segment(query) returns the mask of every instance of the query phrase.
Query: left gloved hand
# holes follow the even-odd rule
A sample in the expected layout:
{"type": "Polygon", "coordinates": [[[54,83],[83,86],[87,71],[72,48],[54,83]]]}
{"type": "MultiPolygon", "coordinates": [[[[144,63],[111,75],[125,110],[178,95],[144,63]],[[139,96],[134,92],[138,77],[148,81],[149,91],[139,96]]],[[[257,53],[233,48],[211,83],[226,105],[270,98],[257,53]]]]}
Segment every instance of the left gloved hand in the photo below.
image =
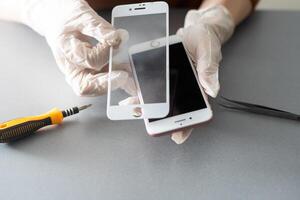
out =
{"type": "MultiPolygon", "coordinates": [[[[82,96],[98,96],[106,93],[108,85],[107,83],[108,77],[107,69],[110,49],[112,47],[116,49],[120,48],[126,41],[128,37],[128,32],[120,29],[116,29],[109,23],[94,11],[85,0],[0,0],[0,19],[22,23],[30,27],[41,35],[45,37],[51,49],[58,66],[65,76],[66,80],[76,94],[82,96]]],[[[115,70],[111,75],[112,89],[121,88],[128,92],[130,85],[129,73],[124,70],[122,65],[118,66],[119,70],[115,70]]]]}
{"type": "MultiPolygon", "coordinates": [[[[195,65],[200,83],[206,93],[210,96],[215,98],[217,96],[220,86],[218,78],[219,68],[219,64],[222,58],[221,49],[221,45],[231,37],[234,31],[235,25],[230,13],[223,5],[219,5],[203,10],[192,10],[187,13],[185,20],[184,28],[178,30],[177,34],[181,36],[190,57],[195,65]]],[[[191,127],[186,129],[180,130],[172,134],[172,140],[179,144],[183,143],[190,135],[192,131],[191,127]]]]}

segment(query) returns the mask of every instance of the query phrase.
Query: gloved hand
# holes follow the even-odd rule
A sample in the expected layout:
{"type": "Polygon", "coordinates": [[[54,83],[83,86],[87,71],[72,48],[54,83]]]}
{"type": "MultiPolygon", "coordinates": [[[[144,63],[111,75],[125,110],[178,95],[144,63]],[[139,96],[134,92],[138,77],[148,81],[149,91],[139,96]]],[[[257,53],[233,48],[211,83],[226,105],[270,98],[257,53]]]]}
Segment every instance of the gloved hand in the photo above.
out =
{"type": "MultiPolygon", "coordinates": [[[[101,95],[107,92],[107,82],[108,76],[106,67],[109,57],[109,48],[112,46],[117,49],[121,42],[125,40],[128,34],[125,30],[116,30],[106,21],[102,18],[90,7],[86,1],[82,0],[8,0],[10,1],[1,0],[0,5],[0,18],[20,22],[29,26],[40,34],[45,37],[54,55],[56,61],[59,67],[64,74],[67,81],[71,86],[77,95],[92,96],[101,95]],[[96,45],[92,45],[91,38],[95,38],[98,42],[96,45]]],[[[121,70],[119,71],[114,71],[112,75],[112,84],[113,88],[121,87],[126,89],[128,80],[128,72],[121,70]]]]}
{"type": "MultiPolygon", "coordinates": [[[[216,97],[220,88],[218,77],[219,69],[219,64],[222,58],[221,49],[221,45],[231,37],[234,31],[235,25],[232,17],[227,9],[223,5],[219,5],[203,10],[192,10],[188,12],[185,19],[184,28],[179,29],[178,33],[182,38],[189,55],[193,62],[199,78],[200,83],[208,95],[212,97],[216,97]]],[[[183,143],[190,135],[192,131],[192,128],[186,128],[188,129],[180,130],[172,134],[172,140],[179,144],[183,143]]]]}

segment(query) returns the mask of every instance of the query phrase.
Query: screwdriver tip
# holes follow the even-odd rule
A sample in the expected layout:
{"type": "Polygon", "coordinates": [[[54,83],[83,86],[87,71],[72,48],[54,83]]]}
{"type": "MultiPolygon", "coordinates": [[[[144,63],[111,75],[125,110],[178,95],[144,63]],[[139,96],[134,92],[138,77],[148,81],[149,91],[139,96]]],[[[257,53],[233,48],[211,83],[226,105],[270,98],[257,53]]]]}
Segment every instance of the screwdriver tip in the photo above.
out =
{"type": "Polygon", "coordinates": [[[87,104],[89,105],[85,105],[78,108],[80,110],[78,111],[84,110],[92,106],[92,104],[87,104]]]}

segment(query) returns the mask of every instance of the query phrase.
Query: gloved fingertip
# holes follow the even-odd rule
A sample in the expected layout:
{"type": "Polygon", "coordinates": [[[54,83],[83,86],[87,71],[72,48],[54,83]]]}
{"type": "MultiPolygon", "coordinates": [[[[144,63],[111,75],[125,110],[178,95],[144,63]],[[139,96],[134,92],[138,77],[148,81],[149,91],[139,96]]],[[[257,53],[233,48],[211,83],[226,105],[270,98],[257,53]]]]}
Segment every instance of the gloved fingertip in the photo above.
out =
{"type": "Polygon", "coordinates": [[[139,100],[137,96],[133,96],[135,97],[129,97],[119,102],[120,107],[121,106],[130,105],[139,104],[139,100]]]}
{"type": "Polygon", "coordinates": [[[216,97],[220,89],[220,86],[218,78],[218,73],[209,74],[205,73],[199,73],[198,71],[198,76],[201,84],[205,91],[205,93],[214,98],[216,97]]]}
{"type": "Polygon", "coordinates": [[[193,129],[189,129],[187,130],[183,130],[172,133],[171,138],[176,144],[182,144],[188,139],[191,134],[193,129]]]}
{"type": "Polygon", "coordinates": [[[129,76],[125,84],[122,85],[121,88],[130,95],[132,96],[136,96],[137,95],[137,91],[136,86],[134,80],[130,77],[129,76]]]}
{"type": "Polygon", "coordinates": [[[177,36],[182,37],[183,37],[183,33],[184,29],[182,28],[180,28],[176,33],[177,36]]]}
{"type": "Polygon", "coordinates": [[[124,29],[119,29],[115,31],[106,36],[105,40],[108,45],[110,46],[119,47],[123,45],[123,44],[129,40],[129,33],[124,29]]]}
{"type": "Polygon", "coordinates": [[[122,41],[123,42],[127,42],[129,39],[129,32],[127,30],[123,29],[118,29],[117,31],[122,41]]]}
{"type": "Polygon", "coordinates": [[[122,70],[118,71],[112,71],[109,78],[108,74],[106,77],[106,84],[108,81],[108,79],[111,83],[111,90],[115,90],[122,87],[127,81],[128,79],[128,73],[124,71],[120,71],[122,70]],[[110,81],[109,79],[110,77],[110,81]]]}
{"type": "Polygon", "coordinates": [[[210,88],[204,88],[206,94],[213,98],[216,98],[218,93],[218,91],[214,91],[210,88]]]}
{"type": "Polygon", "coordinates": [[[128,105],[129,103],[128,104],[129,100],[128,98],[127,98],[123,100],[118,103],[120,107],[121,106],[128,105]]]}

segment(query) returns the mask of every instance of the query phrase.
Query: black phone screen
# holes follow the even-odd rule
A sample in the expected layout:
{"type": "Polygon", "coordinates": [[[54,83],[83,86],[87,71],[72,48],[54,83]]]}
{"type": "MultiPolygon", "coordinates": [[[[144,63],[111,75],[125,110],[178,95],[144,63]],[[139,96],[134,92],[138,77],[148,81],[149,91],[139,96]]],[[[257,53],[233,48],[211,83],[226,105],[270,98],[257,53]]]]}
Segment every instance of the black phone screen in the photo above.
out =
{"type": "MultiPolygon", "coordinates": [[[[170,110],[169,114],[164,118],[168,118],[174,116],[183,114],[202,109],[207,108],[206,104],[204,100],[194,73],[186,53],[182,43],[177,43],[169,46],[170,68],[170,110]]],[[[150,122],[156,121],[162,119],[149,119],[150,122]]]]}

